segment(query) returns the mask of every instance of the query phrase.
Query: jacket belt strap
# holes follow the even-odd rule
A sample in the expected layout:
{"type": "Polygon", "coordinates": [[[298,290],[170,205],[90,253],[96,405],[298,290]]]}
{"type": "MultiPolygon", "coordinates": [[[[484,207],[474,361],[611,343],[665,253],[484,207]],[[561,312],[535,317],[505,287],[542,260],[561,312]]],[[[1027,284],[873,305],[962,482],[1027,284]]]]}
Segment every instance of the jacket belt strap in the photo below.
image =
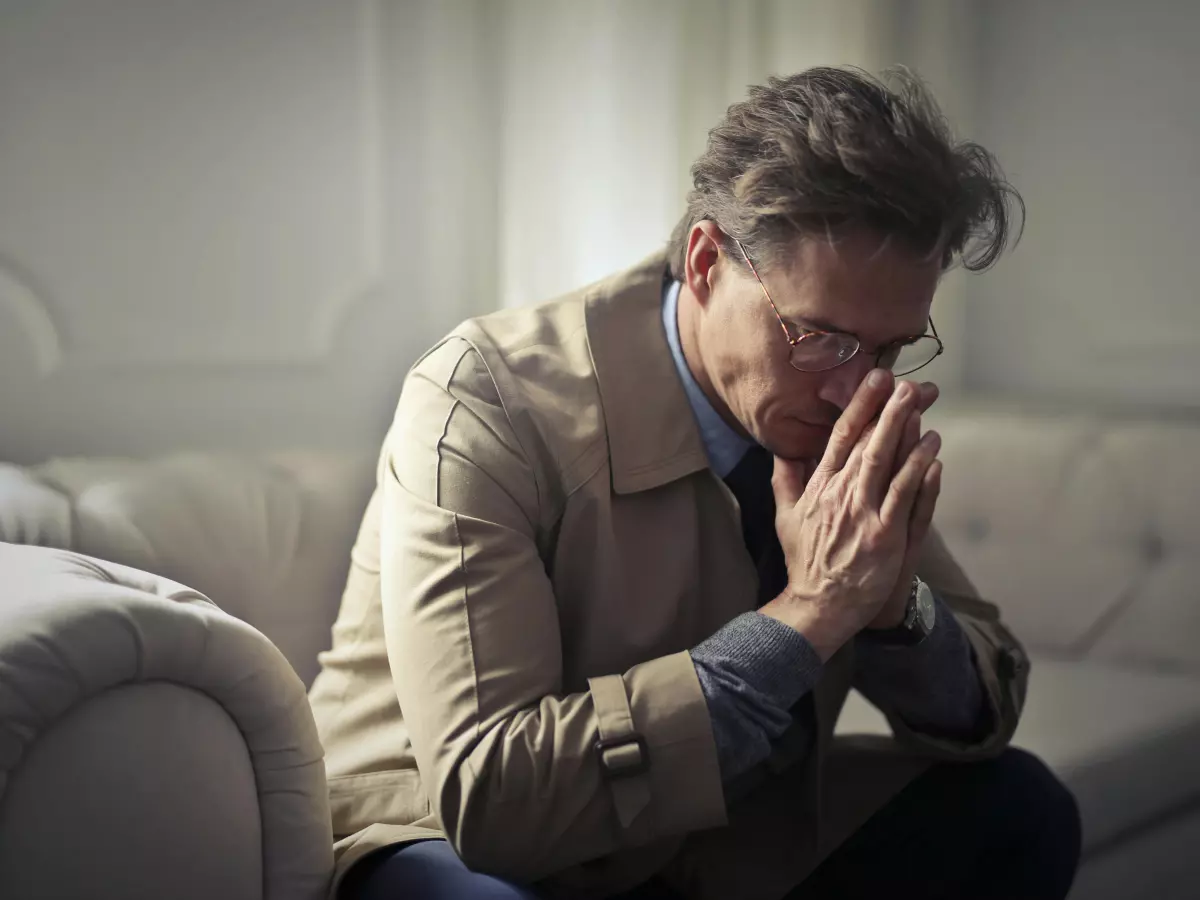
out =
{"type": "Polygon", "coordinates": [[[630,706],[623,678],[617,674],[588,679],[598,723],[599,738],[594,747],[602,773],[609,783],[621,827],[627,829],[638,815],[650,803],[651,789],[648,773],[650,763],[649,750],[644,737],[635,730],[630,706]]]}

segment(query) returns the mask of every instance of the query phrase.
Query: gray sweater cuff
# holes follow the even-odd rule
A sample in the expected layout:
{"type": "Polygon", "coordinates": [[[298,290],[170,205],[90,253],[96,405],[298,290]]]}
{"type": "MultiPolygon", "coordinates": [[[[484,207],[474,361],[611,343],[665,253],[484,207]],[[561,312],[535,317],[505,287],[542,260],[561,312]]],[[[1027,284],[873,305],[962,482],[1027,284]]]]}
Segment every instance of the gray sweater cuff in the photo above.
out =
{"type": "Polygon", "coordinates": [[[857,667],[855,686],[874,704],[897,715],[913,729],[934,735],[948,737],[968,737],[986,726],[986,705],[971,645],[953,611],[935,596],[936,624],[926,640],[913,647],[882,646],[860,641],[856,647],[857,667]]]}
{"type": "Polygon", "coordinates": [[[793,722],[789,709],[818,682],[822,669],[821,659],[806,639],[794,629],[757,611],[738,616],[690,652],[710,711],[722,777],[726,782],[768,758],[772,741],[778,739],[793,722]]]}

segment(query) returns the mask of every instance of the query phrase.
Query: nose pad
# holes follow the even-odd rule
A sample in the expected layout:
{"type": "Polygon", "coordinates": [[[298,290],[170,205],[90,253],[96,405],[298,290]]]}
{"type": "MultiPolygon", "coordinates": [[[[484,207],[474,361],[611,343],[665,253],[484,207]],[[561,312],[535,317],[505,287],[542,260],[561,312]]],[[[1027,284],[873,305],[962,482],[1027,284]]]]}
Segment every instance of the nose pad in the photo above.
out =
{"type": "Polygon", "coordinates": [[[818,391],[818,397],[834,405],[840,410],[844,410],[849,404],[859,386],[871,370],[875,367],[875,354],[860,353],[848,362],[825,372],[822,384],[818,391]]]}

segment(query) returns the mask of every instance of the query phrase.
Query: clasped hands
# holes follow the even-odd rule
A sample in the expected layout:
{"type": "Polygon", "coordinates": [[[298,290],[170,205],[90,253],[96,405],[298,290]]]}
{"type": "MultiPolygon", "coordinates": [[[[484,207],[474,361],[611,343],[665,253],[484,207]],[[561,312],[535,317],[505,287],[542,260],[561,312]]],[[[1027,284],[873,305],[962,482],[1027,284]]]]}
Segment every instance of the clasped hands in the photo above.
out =
{"type": "Polygon", "coordinates": [[[903,618],[921,548],[933,517],[941,480],[940,437],[934,430],[921,435],[921,415],[938,398],[934,383],[897,382],[889,372],[876,368],[863,381],[834,427],[824,454],[817,463],[776,458],[772,482],[776,503],[776,529],[787,561],[788,587],[760,610],[801,631],[824,661],[863,628],[895,628],[903,618]]]}

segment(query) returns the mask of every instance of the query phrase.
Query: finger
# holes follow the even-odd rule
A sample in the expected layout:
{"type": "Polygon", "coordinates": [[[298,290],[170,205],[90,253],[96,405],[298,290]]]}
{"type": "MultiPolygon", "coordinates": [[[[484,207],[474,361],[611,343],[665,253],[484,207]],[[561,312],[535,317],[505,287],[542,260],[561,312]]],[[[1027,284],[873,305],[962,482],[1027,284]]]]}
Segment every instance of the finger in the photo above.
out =
{"type": "Polygon", "coordinates": [[[917,407],[922,413],[927,411],[936,401],[940,395],[940,390],[934,382],[922,382],[919,386],[919,398],[917,407]]]}
{"type": "Polygon", "coordinates": [[[893,391],[894,379],[889,371],[882,369],[873,369],[859,386],[850,402],[837,420],[815,474],[830,475],[842,469],[864,430],[878,414],[893,391]]]}
{"type": "Polygon", "coordinates": [[[920,414],[926,412],[936,401],[940,395],[940,390],[934,382],[923,382],[918,385],[918,392],[917,408],[906,427],[905,432],[898,449],[893,469],[893,476],[897,473],[919,438],[921,421],[920,414]]]}
{"type": "Polygon", "coordinates": [[[915,501],[928,470],[934,461],[941,445],[940,435],[935,431],[930,430],[923,436],[905,462],[900,471],[892,481],[880,509],[880,518],[885,527],[891,527],[896,524],[907,525],[912,515],[915,501]]]}
{"type": "Polygon", "coordinates": [[[886,406],[873,433],[863,447],[861,463],[857,481],[857,490],[860,502],[873,509],[879,509],[894,474],[898,447],[908,420],[915,410],[919,392],[915,384],[901,381],[886,406]]]}
{"type": "Polygon", "coordinates": [[[879,425],[879,420],[877,419],[871,422],[862,432],[859,440],[852,449],[850,454],[840,472],[845,478],[857,479],[860,469],[864,450],[869,444],[872,435],[879,425]]]}
{"type": "Polygon", "coordinates": [[[804,461],[785,459],[775,456],[772,483],[777,511],[794,507],[802,496],[810,476],[810,470],[804,461]]]}
{"type": "Polygon", "coordinates": [[[940,490],[943,465],[941,459],[934,459],[926,471],[916,498],[911,515],[909,529],[909,547],[921,547],[931,525],[940,490]]]}
{"type": "Polygon", "coordinates": [[[904,429],[892,467],[892,476],[898,473],[904,462],[910,454],[920,438],[921,415],[919,408],[911,413],[904,429]]]}

